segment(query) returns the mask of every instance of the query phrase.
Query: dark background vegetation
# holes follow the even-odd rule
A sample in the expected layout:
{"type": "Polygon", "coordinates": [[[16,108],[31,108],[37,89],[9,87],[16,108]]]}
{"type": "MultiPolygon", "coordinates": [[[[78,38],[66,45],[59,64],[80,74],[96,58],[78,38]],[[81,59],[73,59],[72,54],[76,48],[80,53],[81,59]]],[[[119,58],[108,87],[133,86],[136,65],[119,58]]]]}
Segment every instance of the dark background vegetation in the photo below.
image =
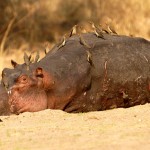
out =
{"type": "Polygon", "coordinates": [[[23,43],[28,43],[32,49],[32,46],[38,43],[50,42],[51,43],[55,42],[61,36],[69,30],[73,25],[83,21],[91,20],[98,24],[100,23],[103,24],[107,22],[114,25],[115,29],[121,34],[140,36],[142,36],[146,38],[150,38],[150,0],[126,0],[122,1],[118,0],[6,0],[4,1],[0,1],[0,37],[1,51],[6,51],[10,48],[20,48],[23,43]]]}

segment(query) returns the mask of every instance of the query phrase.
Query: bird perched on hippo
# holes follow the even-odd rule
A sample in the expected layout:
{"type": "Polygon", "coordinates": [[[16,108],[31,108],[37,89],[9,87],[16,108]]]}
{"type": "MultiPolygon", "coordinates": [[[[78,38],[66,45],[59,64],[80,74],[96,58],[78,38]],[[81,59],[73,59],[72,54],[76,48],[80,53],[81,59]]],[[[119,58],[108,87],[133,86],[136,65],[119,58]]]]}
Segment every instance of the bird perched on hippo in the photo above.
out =
{"type": "Polygon", "coordinates": [[[58,44],[51,50],[40,61],[32,63],[30,62],[30,58],[26,56],[25,63],[20,65],[15,62],[12,62],[14,69],[5,68],[2,73],[2,82],[7,89],[9,94],[9,104],[11,112],[17,114],[28,111],[33,112],[48,109],[60,109],[67,112],[82,112],[97,111],[121,107],[129,107],[140,104],[144,104],[150,101],[150,83],[149,79],[150,75],[150,42],[142,38],[136,38],[119,35],[112,35],[104,33],[102,38],[92,33],[83,33],[79,35],[73,35],[65,40],[65,44],[60,48],[58,44]]]}

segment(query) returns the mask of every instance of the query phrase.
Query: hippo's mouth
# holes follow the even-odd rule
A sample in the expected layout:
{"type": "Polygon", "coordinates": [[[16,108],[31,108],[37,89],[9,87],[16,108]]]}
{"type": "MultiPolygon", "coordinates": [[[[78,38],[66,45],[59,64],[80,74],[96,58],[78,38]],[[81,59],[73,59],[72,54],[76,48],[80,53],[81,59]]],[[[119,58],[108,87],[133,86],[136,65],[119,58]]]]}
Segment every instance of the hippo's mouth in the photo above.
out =
{"type": "Polygon", "coordinates": [[[13,88],[14,87],[11,87],[7,89],[7,93],[9,97],[12,93],[13,89],[13,88]]]}
{"type": "Polygon", "coordinates": [[[13,88],[8,90],[7,91],[9,98],[9,103],[8,101],[10,109],[10,110],[12,113],[19,114],[25,112],[35,112],[40,111],[46,109],[47,109],[47,96],[46,92],[42,89],[36,88],[30,88],[29,90],[27,89],[23,91],[18,90],[18,89],[13,88]]]}

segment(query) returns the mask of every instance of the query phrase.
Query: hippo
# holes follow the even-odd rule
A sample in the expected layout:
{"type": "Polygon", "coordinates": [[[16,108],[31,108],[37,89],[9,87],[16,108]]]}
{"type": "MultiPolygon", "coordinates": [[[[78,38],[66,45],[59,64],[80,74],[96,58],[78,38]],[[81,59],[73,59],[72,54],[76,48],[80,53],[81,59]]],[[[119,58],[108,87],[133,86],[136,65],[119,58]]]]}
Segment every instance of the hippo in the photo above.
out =
{"type": "Polygon", "coordinates": [[[2,84],[0,84],[0,116],[9,115],[11,114],[11,112],[9,108],[8,99],[8,95],[6,90],[2,84]]]}
{"type": "Polygon", "coordinates": [[[9,94],[10,111],[17,114],[22,113],[27,111],[32,112],[47,109],[59,109],[71,113],[95,111],[99,111],[121,107],[126,108],[133,106],[150,102],[150,83],[149,79],[150,75],[150,41],[137,37],[132,37],[121,35],[117,35],[103,34],[103,38],[98,37],[93,33],[83,33],[79,35],[74,35],[66,39],[61,46],[56,45],[52,50],[48,52],[46,56],[37,62],[29,64],[29,60],[25,59],[25,63],[20,65],[13,65],[14,69],[5,68],[2,73],[2,82],[7,89],[9,94]]]}

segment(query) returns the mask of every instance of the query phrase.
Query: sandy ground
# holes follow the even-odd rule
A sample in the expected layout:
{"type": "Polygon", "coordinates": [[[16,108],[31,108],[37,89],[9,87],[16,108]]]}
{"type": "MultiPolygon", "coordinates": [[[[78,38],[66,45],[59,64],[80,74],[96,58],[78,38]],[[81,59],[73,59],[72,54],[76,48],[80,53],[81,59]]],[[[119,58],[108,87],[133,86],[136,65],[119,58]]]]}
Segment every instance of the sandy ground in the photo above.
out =
{"type": "Polygon", "coordinates": [[[126,109],[121,108],[117,109],[98,112],[94,112],[73,114],[69,114],[59,110],[47,110],[39,112],[33,113],[24,113],[19,115],[5,116],[0,116],[0,150],[112,150],[150,150],[150,104],[146,104],[126,109]]]}

